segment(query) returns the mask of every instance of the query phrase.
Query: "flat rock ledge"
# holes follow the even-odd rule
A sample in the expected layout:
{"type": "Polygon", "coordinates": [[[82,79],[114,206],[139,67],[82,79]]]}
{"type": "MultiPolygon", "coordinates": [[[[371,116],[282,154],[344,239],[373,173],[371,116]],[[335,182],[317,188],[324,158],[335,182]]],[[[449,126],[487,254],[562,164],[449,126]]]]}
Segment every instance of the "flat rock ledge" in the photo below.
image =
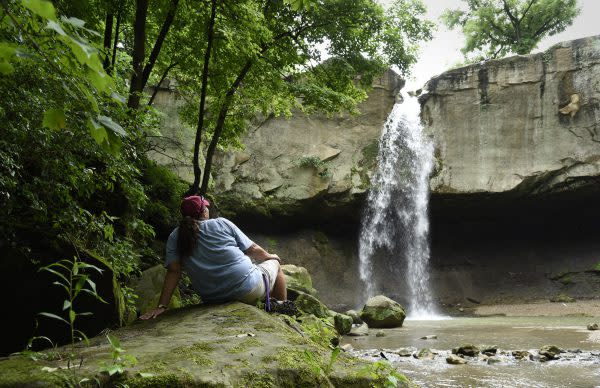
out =
{"type": "Polygon", "coordinates": [[[125,383],[130,387],[277,387],[312,386],[360,387],[382,386],[390,374],[397,372],[390,367],[382,369],[372,363],[341,352],[329,369],[332,349],[315,342],[324,334],[290,317],[268,314],[252,306],[239,303],[221,305],[197,306],[169,311],[154,320],[140,322],[111,332],[112,336],[117,337],[126,353],[137,358],[137,364],[127,368],[125,373],[111,377],[101,371],[102,365],[112,364],[111,349],[106,338],[101,336],[92,339],[89,346],[78,345],[74,351],[77,355],[73,361],[77,366],[66,370],[67,360],[56,356],[69,350],[63,347],[46,352],[47,356],[34,360],[24,356],[14,356],[0,360],[0,387],[27,387],[38,386],[61,387],[87,379],[90,386],[114,386],[125,383]]]}

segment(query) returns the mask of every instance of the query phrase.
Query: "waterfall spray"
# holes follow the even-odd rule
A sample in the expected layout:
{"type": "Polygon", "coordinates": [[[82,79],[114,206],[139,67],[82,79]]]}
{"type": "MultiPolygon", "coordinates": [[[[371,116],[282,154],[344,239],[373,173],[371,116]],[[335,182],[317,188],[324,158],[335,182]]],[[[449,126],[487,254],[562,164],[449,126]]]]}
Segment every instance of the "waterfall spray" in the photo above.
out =
{"type": "Polygon", "coordinates": [[[374,296],[377,279],[373,279],[373,261],[376,250],[385,249],[398,265],[406,264],[406,278],[410,300],[409,316],[415,318],[435,315],[429,284],[428,264],[430,255],[428,235],[429,227],[428,217],[429,185],[429,176],[433,166],[433,145],[423,134],[418,115],[420,109],[417,99],[403,94],[403,102],[395,104],[392,111],[384,125],[379,143],[378,168],[371,180],[371,189],[368,195],[368,205],[362,222],[359,243],[360,277],[365,284],[367,297],[374,296]]]}

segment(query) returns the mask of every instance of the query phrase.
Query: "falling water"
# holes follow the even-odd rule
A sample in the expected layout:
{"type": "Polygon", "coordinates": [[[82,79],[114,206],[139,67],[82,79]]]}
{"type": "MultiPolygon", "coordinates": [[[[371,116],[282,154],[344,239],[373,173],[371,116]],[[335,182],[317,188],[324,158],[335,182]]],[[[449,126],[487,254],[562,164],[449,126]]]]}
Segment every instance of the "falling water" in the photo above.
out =
{"type": "MultiPolygon", "coordinates": [[[[418,115],[419,107],[417,99],[403,94],[403,103],[396,103],[384,126],[379,143],[378,168],[372,179],[372,188],[368,195],[368,207],[363,218],[359,243],[360,277],[366,285],[366,292],[368,297],[374,296],[377,279],[373,278],[374,274],[373,261],[375,252],[384,249],[392,256],[395,267],[406,265],[406,279],[410,300],[409,317],[417,319],[430,317],[435,315],[429,284],[428,262],[429,258],[428,224],[429,175],[433,166],[433,145],[423,134],[418,115]]],[[[390,273],[394,272],[395,268],[389,268],[390,273]]]]}

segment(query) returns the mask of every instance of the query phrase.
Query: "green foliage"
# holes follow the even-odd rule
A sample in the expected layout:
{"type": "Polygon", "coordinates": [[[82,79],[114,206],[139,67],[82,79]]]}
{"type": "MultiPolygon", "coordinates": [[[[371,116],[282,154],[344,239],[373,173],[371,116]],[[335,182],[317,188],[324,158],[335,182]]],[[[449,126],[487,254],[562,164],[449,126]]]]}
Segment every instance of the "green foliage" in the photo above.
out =
{"type": "Polygon", "coordinates": [[[47,72],[46,76],[61,79],[60,87],[67,99],[39,113],[43,115],[43,126],[55,130],[66,129],[69,123],[67,115],[80,115],[79,119],[86,121],[90,134],[100,145],[115,153],[118,149],[121,137],[125,136],[124,129],[110,118],[102,114],[100,103],[103,98],[111,96],[115,91],[113,79],[105,73],[97,50],[87,39],[98,34],[94,31],[86,28],[84,21],[73,17],[58,17],[53,4],[46,0],[23,0],[19,1],[2,2],[2,14],[0,54],[0,72],[6,75],[12,74],[19,63],[31,63],[47,72]],[[86,109],[76,109],[68,104],[68,99],[74,99],[82,103],[86,109]]]}
{"type": "Polygon", "coordinates": [[[127,354],[125,350],[121,346],[120,342],[118,338],[107,334],[106,337],[110,345],[111,349],[111,357],[112,359],[110,363],[104,363],[101,368],[101,372],[105,372],[110,376],[117,374],[122,374],[125,372],[126,368],[131,367],[137,364],[137,359],[133,355],[127,354]]]}
{"type": "Polygon", "coordinates": [[[465,56],[470,53],[474,54],[476,60],[506,56],[508,53],[527,54],[535,48],[543,37],[561,32],[571,24],[580,11],[577,6],[577,0],[463,0],[468,7],[467,11],[459,10],[447,10],[442,17],[443,22],[450,28],[461,27],[466,39],[466,43],[462,50],[465,56]]]}
{"type": "Polygon", "coordinates": [[[298,159],[295,163],[297,167],[305,167],[314,168],[317,172],[318,175],[322,178],[327,178],[331,176],[331,172],[329,170],[326,162],[322,161],[319,157],[315,156],[303,156],[298,159]]]}
{"type": "Polygon", "coordinates": [[[408,386],[409,382],[407,378],[394,369],[386,360],[380,360],[363,368],[358,375],[367,376],[375,380],[381,386],[388,388],[394,388],[400,386],[408,386]]]}
{"type": "Polygon", "coordinates": [[[45,271],[51,273],[57,279],[53,284],[62,288],[66,294],[66,298],[63,302],[62,311],[66,312],[66,317],[46,312],[40,312],[39,315],[51,318],[63,322],[69,326],[71,343],[73,346],[76,340],[83,340],[87,343],[88,341],[87,336],[81,331],[76,329],[75,322],[78,316],[83,316],[92,315],[92,312],[77,312],[75,308],[77,299],[82,293],[86,293],[105,304],[106,302],[97,292],[95,283],[86,271],[93,270],[101,274],[103,270],[93,265],[82,262],[76,255],[72,261],[64,259],[40,268],[40,271],[45,271]]]}

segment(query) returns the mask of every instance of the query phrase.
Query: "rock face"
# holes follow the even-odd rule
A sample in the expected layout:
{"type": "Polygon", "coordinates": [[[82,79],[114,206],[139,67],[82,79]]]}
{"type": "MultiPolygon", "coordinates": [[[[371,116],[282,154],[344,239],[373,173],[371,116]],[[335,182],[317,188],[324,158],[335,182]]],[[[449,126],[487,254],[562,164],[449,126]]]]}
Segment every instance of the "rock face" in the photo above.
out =
{"type": "MultiPolygon", "coordinates": [[[[131,286],[138,297],[136,300],[136,310],[143,314],[148,311],[157,306],[160,296],[166,272],[166,269],[161,265],[157,265],[142,272],[141,276],[138,278],[133,280],[131,286]]],[[[181,307],[181,303],[179,289],[176,288],[170,301],[169,308],[176,308],[181,307]]]]}
{"type": "Polygon", "coordinates": [[[359,105],[360,114],[356,116],[345,115],[330,117],[297,113],[292,119],[278,118],[269,119],[249,131],[243,140],[245,147],[243,151],[222,153],[216,157],[214,170],[215,192],[219,199],[219,209],[227,216],[235,215],[237,219],[245,217],[272,219],[278,216],[294,216],[294,220],[302,219],[323,220],[329,217],[341,217],[357,221],[360,215],[358,201],[363,198],[369,186],[369,180],[375,165],[381,128],[393,106],[396,95],[403,83],[399,76],[390,70],[375,81],[367,100],[359,105]]]}
{"type": "Polygon", "coordinates": [[[600,67],[600,35],[559,44],[540,54],[494,60],[449,71],[429,81],[425,87],[428,92],[420,97],[425,129],[434,139],[438,164],[430,183],[434,194],[498,193],[514,191],[528,195],[568,190],[598,182],[600,174],[600,67]],[[579,100],[577,110],[569,109],[560,111],[574,100],[579,100]]]}
{"type": "Polygon", "coordinates": [[[281,268],[285,276],[287,287],[289,293],[290,290],[297,293],[298,291],[306,293],[314,296],[318,293],[313,287],[311,277],[306,268],[297,266],[292,264],[281,265],[281,268]]]}
{"type": "Polygon", "coordinates": [[[0,359],[0,387],[38,386],[62,387],[72,385],[84,378],[95,380],[102,386],[161,387],[221,387],[225,386],[246,387],[316,386],[323,384],[344,387],[358,387],[381,386],[393,369],[387,368],[378,379],[359,371],[370,367],[371,363],[341,353],[326,377],[321,371],[329,369],[328,364],[331,357],[331,349],[319,345],[292,320],[287,317],[268,314],[252,306],[236,303],[226,305],[204,306],[168,311],[156,319],[142,322],[111,332],[112,336],[118,338],[125,353],[138,359],[136,364],[125,368],[125,374],[111,378],[105,373],[101,373],[102,365],[112,365],[111,349],[104,335],[92,339],[89,347],[78,346],[74,349],[60,348],[54,349],[52,354],[76,353],[78,366],[66,371],[66,359],[41,357],[36,360],[23,356],[0,359]]]}
{"type": "Polygon", "coordinates": [[[367,301],[361,313],[360,317],[369,327],[378,328],[386,328],[401,327],[406,316],[405,312],[401,305],[394,301],[382,295],[379,295],[371,298],[367,301]]]}

